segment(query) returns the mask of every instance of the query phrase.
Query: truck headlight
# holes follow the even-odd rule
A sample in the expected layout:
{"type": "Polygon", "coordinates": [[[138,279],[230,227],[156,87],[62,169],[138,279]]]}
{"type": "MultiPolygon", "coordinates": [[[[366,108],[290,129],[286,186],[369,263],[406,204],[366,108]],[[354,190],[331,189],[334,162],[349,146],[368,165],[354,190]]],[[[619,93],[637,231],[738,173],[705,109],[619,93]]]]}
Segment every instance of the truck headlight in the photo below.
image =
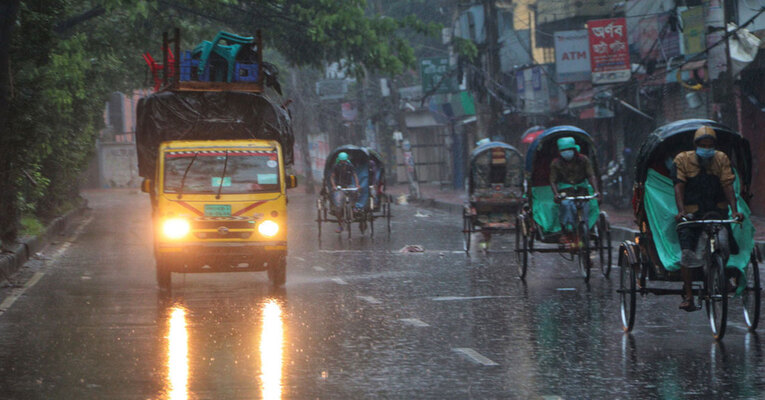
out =
{"type": "Polygon", "coordinates": [[[266,220],[259,224],[258,229],[259,233],[267,237],[273,237],[278,233],[279,229],[279,225],[275,222],[270,220],[266,220]]]}
{"type": "Polygon", "coordinates": [[[166,237],[172,239],[178,239],[182,238],[187,235],[190,231],[190,226],[189,222],[185,219],[181,218],[172,218],[164,221],[163,227],[163,232],[166,237]]]}

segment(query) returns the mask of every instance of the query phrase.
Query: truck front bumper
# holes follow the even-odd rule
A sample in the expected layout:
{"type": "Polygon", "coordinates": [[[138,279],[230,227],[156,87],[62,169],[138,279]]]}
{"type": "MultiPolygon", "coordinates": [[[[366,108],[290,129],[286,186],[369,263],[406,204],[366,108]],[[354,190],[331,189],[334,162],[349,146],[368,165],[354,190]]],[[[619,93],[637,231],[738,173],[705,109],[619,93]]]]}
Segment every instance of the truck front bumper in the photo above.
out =
{"type": "Polygon", "coordinates": [[[287,246],[286,241],[266,241],[262,242],[195,242],[173,243],[157,243],[157,256],[169,261],[175,271],[193,272],[194,269],[204,273],[207,269],[217,270],[228,269],[242,263],[248,263],[247,269],[253,269],[260,270],[265,268],[265,264],[279,257],[286,256],[287,246]]]}

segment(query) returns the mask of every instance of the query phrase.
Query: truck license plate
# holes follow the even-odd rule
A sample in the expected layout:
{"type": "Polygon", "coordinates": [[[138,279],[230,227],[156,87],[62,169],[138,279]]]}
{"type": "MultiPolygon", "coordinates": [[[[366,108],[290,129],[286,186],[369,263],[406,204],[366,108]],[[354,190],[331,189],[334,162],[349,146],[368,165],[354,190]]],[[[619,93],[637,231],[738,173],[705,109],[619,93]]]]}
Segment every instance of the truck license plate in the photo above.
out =
{"type": "Polygon", "coordinates": [[[204,207],[204,212],[205,216],[210,217],[231,217],[231,205],[214,205],[206,204],[204,207]]]}

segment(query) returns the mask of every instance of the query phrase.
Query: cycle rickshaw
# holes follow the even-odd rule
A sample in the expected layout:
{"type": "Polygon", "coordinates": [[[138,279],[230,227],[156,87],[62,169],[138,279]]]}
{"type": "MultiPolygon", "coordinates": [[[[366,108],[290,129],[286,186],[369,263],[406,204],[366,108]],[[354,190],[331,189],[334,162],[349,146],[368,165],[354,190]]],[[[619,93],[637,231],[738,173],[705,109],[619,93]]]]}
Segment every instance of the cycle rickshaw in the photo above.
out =
{"type": "Polygon", "coordinates": [[[488,250],[488,238],[494,234],[505,234],[515,229],[514,223],[515,217],[522,203],[523,187],[523,160],[519,151],[506,143],[494,141],[483,144],[473,150],[470,157],[467,185],[468,200],[463,209],[463,219],[464,251],[469,254],[472,234],[478,232],[484,235],[488,250]]]}
{"type": "Polygon", "coordinates": [[[342,223],[349,239],[351,235],[351,227],[354,222],[359,223],[359,230],[363,234],[369,229],[370,235],[374,236],[375,220],[381,218],[385,219],[388,234],[390,234],[391,208],[392,198],[385,191],[385,170],[382,157],[377,151],[364,147],[349,145],[343,145],[333,150],[327,157],[325,164],[322,188],[317,203],[317,220],[319,238],[321,238],[322,222],[342,223]],[[332,210],[332,201],[331,194],[335,188],[331,187],[330,177],[337,158],[340,152],[347,153],[359,179],[359,188],[340,189],[346,193],[343,209],[343,220],[339,220],[332,210]]]}
{"type": "Polygon", "coordinates": [[[574,257],[578,258],[578,269],[585,282],[589,281],[592,266],[591,253],[598,252],[601,272],[606,277],[610,274],[612,257],[611,253],[610,226],[606,212],[599,209],[598,203],[592,194],[592,187],[589,195],[569,196],[563,199],[573,201],[578,211],[577,224],[574,228],[574,240],[570,243],[561,243],[562,229],[559,219],[559,205],[555,201],[549,179],[551,162],[558,156],[557,140],[564,137],[572,137],[580,148],[580,153],[588,156],[594,166],[595,178],[601,186],[595,147],[590,136],[586,131],[574,126],[555,126],[547,129],[534,140],[529,147],[525,161],[525,203],[517,217],[516,244],[519,278],[524,279],[527,272],[529,254],[534,252],[545,253],[558,253],[565,258],[572,261],[574,257]],[[585,202],[589,205],[588,215],[584,215],[585,202]],[[534,242],[540,242],[543,246],[537,246],[534,242]]]}
{"type": "Polygon", "coordinates": [[[715,339],[722,339],[726,330],[729,298],[741,297],[746,325],[751,332],[758,326],[760,307],[760,282],[757,251],[754,245],[754,229],[749,219],[751,213],[748,206],[752,173],[752,160],[748,141],[737,132],[711,120],[692,119],[677,121],[663,126],[654,131],[643,144],[638,155],[635,168],[635,189],[633,197],[633,209],[640,232],[634,241],[623,241],[619,247],[620,284],[619,289],[621,317],[624,331],[629,333],[635,324],[636,294],[682,295],[684,290],[671,288],[663,282],[683,282],[679,265],[681,251],[676,227],[695,224],[703,228],[697,253],[701,251],[702,268],[690,268],[693,284],[693,296],[703,303],[715,339]],[[717,136],[716,149],[725,152],[730,159],[736,178],[734,182],[738,211],[745,215],[744,221],[734,221],[727,215],[707,215],[698,220],[677,223],[674,218],[677,213],[673,182],[669,176],[670,161],[681,151],[693,150],[693,133],[703,125],[714,128],[717,136]],[[737,254],[730,254],[728,231],[732,232],[739,250],[737,254]],[[734,294],[730,292],[734,285],[729,282],[732,277],[737,283],[734,294]]]}

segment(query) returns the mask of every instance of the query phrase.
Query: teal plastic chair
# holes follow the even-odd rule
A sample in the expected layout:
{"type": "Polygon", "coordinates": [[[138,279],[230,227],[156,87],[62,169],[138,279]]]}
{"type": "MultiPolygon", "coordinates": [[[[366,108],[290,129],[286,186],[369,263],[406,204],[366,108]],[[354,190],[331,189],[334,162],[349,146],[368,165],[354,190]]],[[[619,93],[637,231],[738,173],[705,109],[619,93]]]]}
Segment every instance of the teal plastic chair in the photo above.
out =
{"type": "Polygon", "coordinates": [[[199,55],[199,61],[198,72],[201,77],[207,67],[210,56],[213,52],[223,58],[227,63],[227,82],[232,82],[235,71],[236,57],[243,45],[248,45],[254,43],[254,38],[241,36],[220,30],[216,36],[213,42],[205,41],[199,44],[193,51],[193,56],[199,55]],[[227,45],[220,44],[221,41],[227,41],[227,45]]]}

